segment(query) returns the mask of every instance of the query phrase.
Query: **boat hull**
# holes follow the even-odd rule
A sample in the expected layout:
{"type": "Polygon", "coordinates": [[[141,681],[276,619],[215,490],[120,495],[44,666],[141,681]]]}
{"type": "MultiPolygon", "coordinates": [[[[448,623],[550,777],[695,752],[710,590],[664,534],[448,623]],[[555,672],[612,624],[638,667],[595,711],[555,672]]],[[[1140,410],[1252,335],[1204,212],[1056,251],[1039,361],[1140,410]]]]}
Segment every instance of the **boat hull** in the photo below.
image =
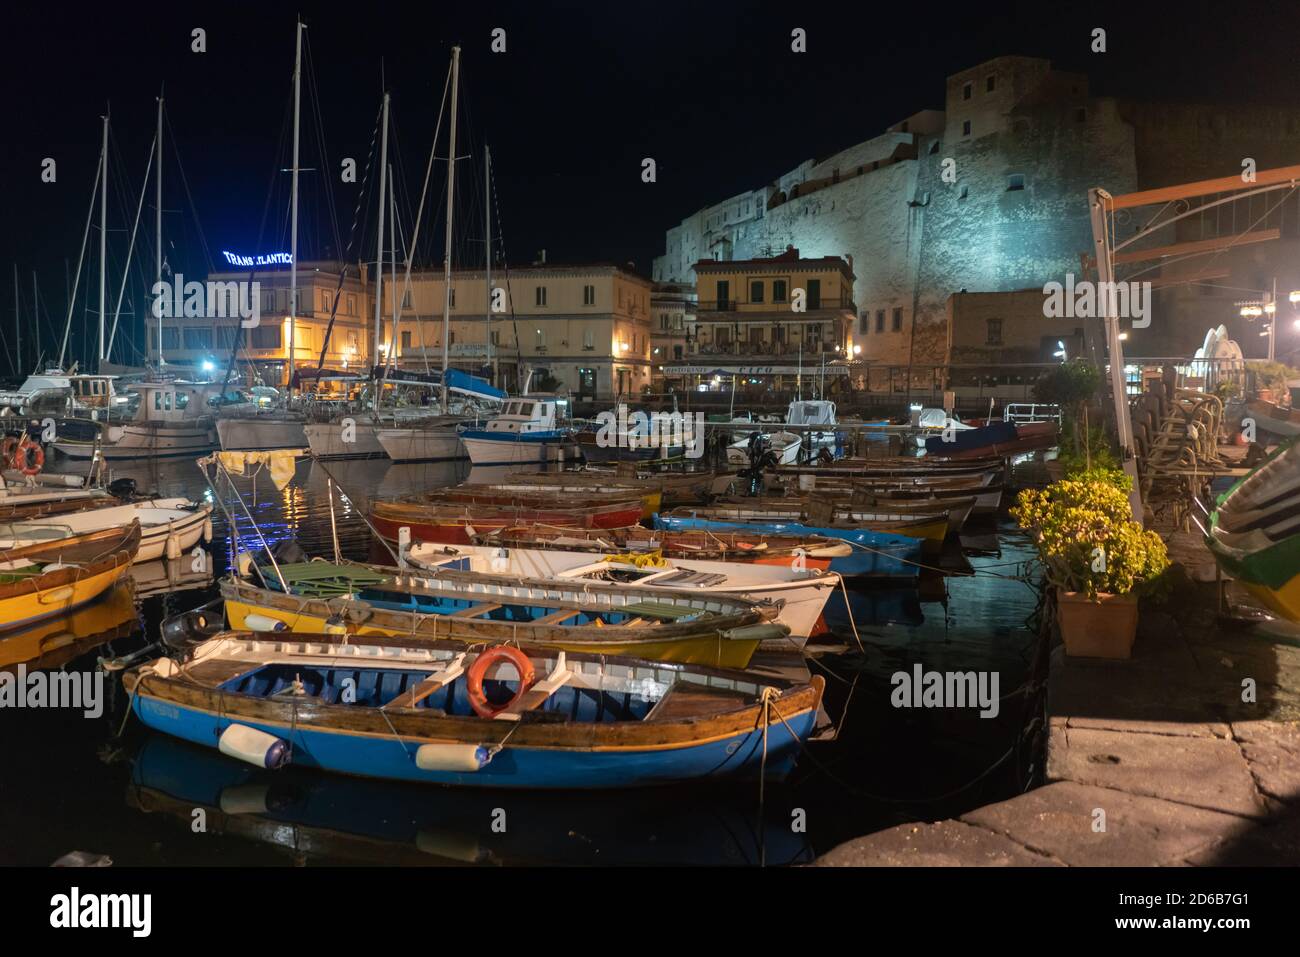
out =
{"type": "Polygon", "coordinates": [[[341,422],[307,423],[303,429],[305,437],[314,457],[321,459],[353,459],[386,458],[387,453],[379,441],[377,427],[364,416],[358,414],[353,421],[351,430],[347,436],[352,441],[345,441],[344,426],[341,422]]]}
{"type": "MultiPolygon", "coordinates": [[[[102,458],[112,461],[151,459],[199,455],[217,448],[216,428],[210,423],[176,426],[168,424],[155,425],[147,423],[108,426],[104,429],[103,440],[99,447],[102,458]]],[[[53,446],[59,453],[76,460],[89,459],[96,453],[95,441],[69,438],[55,440],[53,446]]]]}
{"type": "Polygon", "coordinates": [[[237,723],[291,742],[293,765],[352,775],[397,781],[465,787],[556,790],[615,789],[666,785],[691,780],[717,780],[758,777],[765,758],[768,778],[779,780],[789,773],[817,718],[815,706],[772,721],[765,733],[761,726],[729,730],[712,739],[651,746],[600,744],[591,748],[507,747],[475,773],[421,769],[411,757],[421,745],[446,743],[435,738],[405,735],[359,735],[326,728],[256,719],[218,710],[215,700],[210,708],[155,697],[146,681],[132,693],[132,709],[149,728],[210,748],[230,725],[237,723]]]}
{"type": "Polygon", "coordinates": [[[218,418],[216,425],[221,449],[225,451],[266,451],[284,449],[299,449],[308,446],[304,425],[301,419],[261,417],[244,417],[218,418]]]}
{"type": "Polygon", "coordinates": [[[923,542],[919,539],[855,529],[817,527],[788,522],[739,523],[660,515],[655,518],[656,527],[671,530],[714,530],[731,532],[746,531],[763,534],[803,537],[814,536],[844,540],[856,546],[850,556],[831,558],[830,569],[845,577],[862,576],[908,579],[918,578],[923,542]]]}
{"type": "Polygon", "coordinates": [[[460,438],[471,461],[476,465],[509,465],[533,463],[557,462],[575,458],[576,446],[565,433],[491,433],[481,430],[470,430],[461,434],[460,438]],[[507,434],[509,438],[500,437],[507,434]]]}
{"type": "Polygon", "coordinates": [[[389,458],[396,463],[460,460],[469,457],[465,447],[456,431],[449,429],[379,429],[377,435],[378,441],[389,458]]]}

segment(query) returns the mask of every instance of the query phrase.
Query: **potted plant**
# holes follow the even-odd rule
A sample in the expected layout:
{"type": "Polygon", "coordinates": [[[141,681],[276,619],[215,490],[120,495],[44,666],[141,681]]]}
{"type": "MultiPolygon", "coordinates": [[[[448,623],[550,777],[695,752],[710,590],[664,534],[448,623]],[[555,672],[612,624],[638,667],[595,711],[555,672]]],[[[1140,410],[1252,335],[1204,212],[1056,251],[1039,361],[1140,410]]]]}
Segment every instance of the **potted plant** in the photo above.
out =
{"type": "Polygon", "coordinates": [[[1059,624],[1067,656],[1129,658],[1136,634],[1139,592],[1155,581],[1169,565],[1165,543],[1157,534],[1132,521],[1128,495],[1130,480],[1121,469],[1103,466],[1079,472],[1076,478],[1056,483],[1042,490],[1022,490],[1012,514],[1021,526],[1033,534],[1049,585],[1056,589],[1059,624]]]}

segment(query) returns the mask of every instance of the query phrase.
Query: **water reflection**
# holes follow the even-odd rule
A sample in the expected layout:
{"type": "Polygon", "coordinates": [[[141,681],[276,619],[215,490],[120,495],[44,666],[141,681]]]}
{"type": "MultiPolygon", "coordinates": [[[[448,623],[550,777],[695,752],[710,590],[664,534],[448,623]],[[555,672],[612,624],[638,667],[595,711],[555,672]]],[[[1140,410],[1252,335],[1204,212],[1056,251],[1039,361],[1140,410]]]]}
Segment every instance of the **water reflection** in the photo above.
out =
{"type": "Polygon", "coordinates": [[[757,865],[764,854],[768,864],[796,864],[812,859],[812,851],[803,835],[792,833],[787,820],[772,816],[760,831],[752,791],[672,791],[605,793],[513,793],[415,786],[328,775],[291,767],[273,773],[230,759],[220,753],[161,735],[148,736],[134,755],[126,803],[139,812],[169,816],[183,832],[191,832],[197,808],[204,811],[207,832],[280,848],[297,863],[470,864],[526,864],[757,865]]]}
{"type": "Polygon", "coordinates": [[[57,669],[102,645],[138,632],[141,628],[131,584],[120,584],[93,603],[66,615],[44,621],[28,628],[0,635],[0,669],[12,671],[19,665],[24,665],[28,671],[39,669],[57,669]]]}

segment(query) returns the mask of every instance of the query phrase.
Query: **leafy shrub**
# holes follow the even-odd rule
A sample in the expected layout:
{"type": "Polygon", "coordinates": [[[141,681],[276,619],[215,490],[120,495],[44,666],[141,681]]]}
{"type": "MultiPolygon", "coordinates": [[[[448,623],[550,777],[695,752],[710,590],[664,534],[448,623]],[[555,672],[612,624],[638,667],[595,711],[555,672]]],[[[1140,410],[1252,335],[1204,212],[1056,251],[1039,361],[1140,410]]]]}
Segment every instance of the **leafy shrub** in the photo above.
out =
{"type": "MultiPolygon", "coordinates": [[[[1011,514],[1034,537],[1050,583],[1066,591],[1083,593],[1093,600],[1101,593],[1127,594],[1155,580],[1169,565],[1166,545],[1158,535],[1133,521],[1126,489],[1117,484],[1115,475],[1101,481],[1090,473],[1087,481],[1066,480],[1041,490],[1027,489],[1021,492],[1011,514]]],[[[1125,487],[1129,479],[1121,470],[1125,487]]],[[[1101,470],[1097,475],[1104,476],[1109,470],[1101,470]]]]}

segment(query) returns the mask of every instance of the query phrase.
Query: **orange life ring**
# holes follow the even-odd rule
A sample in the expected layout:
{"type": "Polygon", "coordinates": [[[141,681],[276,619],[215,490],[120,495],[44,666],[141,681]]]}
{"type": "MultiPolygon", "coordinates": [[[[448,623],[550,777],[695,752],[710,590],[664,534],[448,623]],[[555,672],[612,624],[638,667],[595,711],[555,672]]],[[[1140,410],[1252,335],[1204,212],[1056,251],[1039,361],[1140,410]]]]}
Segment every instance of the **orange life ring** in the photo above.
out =
{"type": "Polygon", "coordinates": [[[19,452],[21,458],[17,464],[23,475],[34,476],[42,471],[45,459],[44,451],[40,445],[35,443],[20,445],[19,452]]]}
{"type": "Polygon", "coordinates": [[[14,462],[14,456],[20,444],[20,440],[13,436],[6,436],[0,444],[0,463],[5,468],[9,468],[13,466],[14,462]]]}
{"type": "Polygon", "coordinates": [[[509,645],[496,645],[479,654],[467,672],[467,692],[470,703],[475,713],[484,718],[493,718],[518,702],[537,680],[536,672],[530,658],[517,648],[509,645]],[[514,665],[520,676],[519,688],[509,701],[498,706],[489,702],[483,690],[484,677],[491,666],[501,661],[507,661],[514,665]]]}

